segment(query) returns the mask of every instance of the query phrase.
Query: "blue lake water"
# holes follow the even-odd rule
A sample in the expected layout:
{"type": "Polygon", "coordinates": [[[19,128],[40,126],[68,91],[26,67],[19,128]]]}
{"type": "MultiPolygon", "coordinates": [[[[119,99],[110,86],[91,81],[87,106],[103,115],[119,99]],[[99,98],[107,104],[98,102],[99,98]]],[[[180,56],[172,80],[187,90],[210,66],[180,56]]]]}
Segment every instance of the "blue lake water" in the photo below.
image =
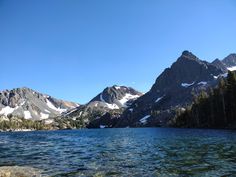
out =
{"type": "Polygon", "coordinates": [[[125,129],[107,129],[55,131],[22,132],[4,133],[0,133],[0,166],[28,166],[37,168],[43,170],[43,175],[48,176],[138,176],[228,176],[236,176],[236,131],[212,130],[188,129],[150,128],[139,128],[135,129],[127,128],[125,129]]]}

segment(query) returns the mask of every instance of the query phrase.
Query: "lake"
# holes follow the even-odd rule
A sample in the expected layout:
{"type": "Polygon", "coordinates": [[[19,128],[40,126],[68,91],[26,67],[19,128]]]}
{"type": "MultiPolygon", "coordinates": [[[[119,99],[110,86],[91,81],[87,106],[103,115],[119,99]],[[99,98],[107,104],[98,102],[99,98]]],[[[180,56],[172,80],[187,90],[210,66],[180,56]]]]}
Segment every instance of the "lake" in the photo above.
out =
{"type": "Polygon", "coordinates": [[[122,176],[126,177],[131,176],[207,176],[236,176],[236,131],[216,130],[186,129],[152,128],[125,128],[123,129],[89,129],[79,130],[57,131],[14,132],[0,133],[0,166],[29,166],[43,170],[43,176],[122,176]]]}

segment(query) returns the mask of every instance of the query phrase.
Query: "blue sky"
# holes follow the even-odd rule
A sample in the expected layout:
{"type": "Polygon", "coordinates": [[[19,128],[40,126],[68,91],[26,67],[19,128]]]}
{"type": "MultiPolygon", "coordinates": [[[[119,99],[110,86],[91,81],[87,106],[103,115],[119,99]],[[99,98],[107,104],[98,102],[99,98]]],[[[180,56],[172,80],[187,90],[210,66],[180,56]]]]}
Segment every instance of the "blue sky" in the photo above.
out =
{"type": "Polygon", "coordinates": [[[115,84],[131,86],[143,92],[148,91],[159,74],[176,60],[183,50],[190,50],[200,58],[210,61],[216,58],[223,58],[230,53],[235,53],[236,29],[236,0],[199,0],[195,1],[183,0],[67,0],[0,0],[0,62],[1,69],[0,90],[26,86],[58,98],[85,103],[95,96],[107,86],[111,86],[115,84]]]}

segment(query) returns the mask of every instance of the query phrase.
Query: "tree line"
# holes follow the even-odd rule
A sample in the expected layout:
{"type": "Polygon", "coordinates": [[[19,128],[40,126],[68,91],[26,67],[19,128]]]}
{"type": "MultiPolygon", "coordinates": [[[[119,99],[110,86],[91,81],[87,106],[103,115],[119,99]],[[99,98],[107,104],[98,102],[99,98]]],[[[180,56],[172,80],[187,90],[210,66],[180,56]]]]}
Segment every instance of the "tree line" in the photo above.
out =
{"type": "Polygon", "coordinates": [[[81,121],[77,120],[68,119],[54,118],[52,123],[48,124],[43,121],[45,120],[31,120],[13,116],[9,116],[5,118],[4,117],[0,117],[0,131],[6,131],[13,130],[11,131],[18,130],[28,129],[33,130],[48,130],[67,129],[77,129],[85,127],[84,124],[81,123],[81,121]]]}
{"type": "Polygon", "coordinates": [[[192,105],[187,107],[185,110],[179,109],[173,122],[172,122],[174,126],[178,127],[201,128],[236,128],[236,76],[235,72],[229,71],[227,78],[220,80],[218,86],[215,88],[210,88],[207,92],[202,90],[199,95],[195,97],[192,105]]]}
{"type": "Polygon", "coordinates": [[[4,120],[0,121],[0,130],[8,130],[25,129],[38,130],[42,130],[46,128],[44,124],[41,122],[37,121],[27,120],[22,118],[18,118],[12,117],[8,120],[4,120]]]}

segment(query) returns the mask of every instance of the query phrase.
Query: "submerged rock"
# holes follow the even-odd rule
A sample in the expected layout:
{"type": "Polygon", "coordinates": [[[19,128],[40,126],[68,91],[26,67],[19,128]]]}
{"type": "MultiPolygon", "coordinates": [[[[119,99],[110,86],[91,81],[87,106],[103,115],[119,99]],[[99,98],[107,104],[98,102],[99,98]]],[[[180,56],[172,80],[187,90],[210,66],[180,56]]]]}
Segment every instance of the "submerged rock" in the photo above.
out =
{"type": "Polygon", "coordinates": [[[40,171],[34,168],[28,167],[11,166],[3,166],[5,167],[0,167],[0,177],[41,177],[41,175],[40,171]]]}

